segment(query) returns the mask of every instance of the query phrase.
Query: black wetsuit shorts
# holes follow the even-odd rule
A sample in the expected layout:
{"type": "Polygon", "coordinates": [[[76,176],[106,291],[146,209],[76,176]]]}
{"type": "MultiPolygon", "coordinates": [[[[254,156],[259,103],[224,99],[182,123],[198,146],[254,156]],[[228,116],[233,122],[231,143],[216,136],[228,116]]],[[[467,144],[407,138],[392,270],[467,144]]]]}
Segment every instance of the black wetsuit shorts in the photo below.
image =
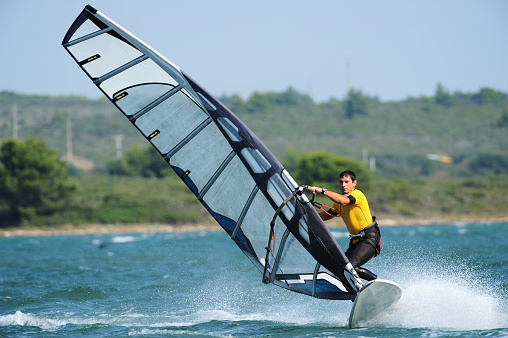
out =
{"type": "Polygon", "coordinates": [[[381,245],[381,234],[377,222],[372,226],[363,230],[365,233],[364,237],[356,238],[352,238],[348,249],[345,254],[357,272],[360,278],[370,281],[377,278],[377,275],[361,266],[380,253],[381,245]]]}

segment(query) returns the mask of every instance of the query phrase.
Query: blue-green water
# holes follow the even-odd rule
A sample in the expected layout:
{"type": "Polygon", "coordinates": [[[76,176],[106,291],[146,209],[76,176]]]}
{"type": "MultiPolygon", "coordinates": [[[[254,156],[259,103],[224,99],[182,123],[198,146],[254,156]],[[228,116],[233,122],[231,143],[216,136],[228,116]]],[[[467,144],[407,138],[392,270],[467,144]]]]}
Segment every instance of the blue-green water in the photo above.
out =
{"type": "MultiPolygon", "coordinates": [[[[396,281],[403,287],[403,295],[395,310],[375,327],[351,330],[346,327],[352,303],[347,301],[318,300],[261,283],[261,275],[228,237],[225,232],[173,234],[94,235],[80,236],[0,238],[0,336],[128,336],[151,337],[155,336],[316,337],[431,337],[508,336],[508,223],[440,226],[383,228],[383,247],[381,255],[368,263],[368,267],[384,278],[396,281]],[[98,249],[103,242],[107,248],[98,249]]],[[[346,247],[347,241],[344,231],[333,230],[341,246],[346,247]]]]}

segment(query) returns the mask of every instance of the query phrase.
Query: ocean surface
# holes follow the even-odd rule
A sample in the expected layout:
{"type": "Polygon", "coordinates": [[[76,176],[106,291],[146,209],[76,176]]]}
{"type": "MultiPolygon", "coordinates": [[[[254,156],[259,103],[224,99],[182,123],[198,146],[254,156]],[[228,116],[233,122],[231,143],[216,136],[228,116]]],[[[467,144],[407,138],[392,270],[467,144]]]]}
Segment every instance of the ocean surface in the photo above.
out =
{"type": "MultiPolygon", "coordinates": [[[[373,327],[361,329],[348,329],[347,324],[352,302],[320,300],[261,283],[261,275],[224,232],[212,232],[173,234],[94,235],[78,236],[0,238],[0,337],[21,336],[51,337],[62,336],[207,337],[468,337],[475,336],[508,337],[508,224],[456,224],[444,226],[414,226],[382,228],[383,247],[381,254],[366,265],[382,277],[397,282],[403,289],[402,298],[390,314],[373,327]]],[[[347,248],[346,232],[341,230],[331,230],[343,248],[347,248]]]]}

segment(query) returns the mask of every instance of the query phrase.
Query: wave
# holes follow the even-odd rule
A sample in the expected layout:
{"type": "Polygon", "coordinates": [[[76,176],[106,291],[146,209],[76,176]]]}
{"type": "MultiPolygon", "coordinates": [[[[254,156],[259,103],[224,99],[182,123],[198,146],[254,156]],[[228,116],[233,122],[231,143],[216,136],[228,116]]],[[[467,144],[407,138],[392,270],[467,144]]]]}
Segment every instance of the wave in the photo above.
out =
{"type": "Polygon", "coordinates": [[[31,314],[25,314],[20,311],[16,311],[15,314],[6,315],[0,316],[0,326],[23,326],[38,327],[44,330],[54,330],[58,328],[67,324],[67,322],[63,320],[59,319],[51,319],[31,314]]]}

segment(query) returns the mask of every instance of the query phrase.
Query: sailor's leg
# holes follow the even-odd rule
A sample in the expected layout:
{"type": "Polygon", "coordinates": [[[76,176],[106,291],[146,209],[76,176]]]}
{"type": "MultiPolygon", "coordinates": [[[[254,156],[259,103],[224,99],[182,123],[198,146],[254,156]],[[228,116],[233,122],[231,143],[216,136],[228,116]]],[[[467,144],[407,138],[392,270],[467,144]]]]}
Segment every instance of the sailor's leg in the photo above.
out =
{"type": "Polygon", "coordinates": [[[370,281],[376,279],[378,275],[376,275],[367,269],[361,266],[366,263],[372,258],[376,255],[376,251],[374,247],[367,242],[361,241],[349,247],[345,254],[357,272],[360,278],[370,281]]]}

